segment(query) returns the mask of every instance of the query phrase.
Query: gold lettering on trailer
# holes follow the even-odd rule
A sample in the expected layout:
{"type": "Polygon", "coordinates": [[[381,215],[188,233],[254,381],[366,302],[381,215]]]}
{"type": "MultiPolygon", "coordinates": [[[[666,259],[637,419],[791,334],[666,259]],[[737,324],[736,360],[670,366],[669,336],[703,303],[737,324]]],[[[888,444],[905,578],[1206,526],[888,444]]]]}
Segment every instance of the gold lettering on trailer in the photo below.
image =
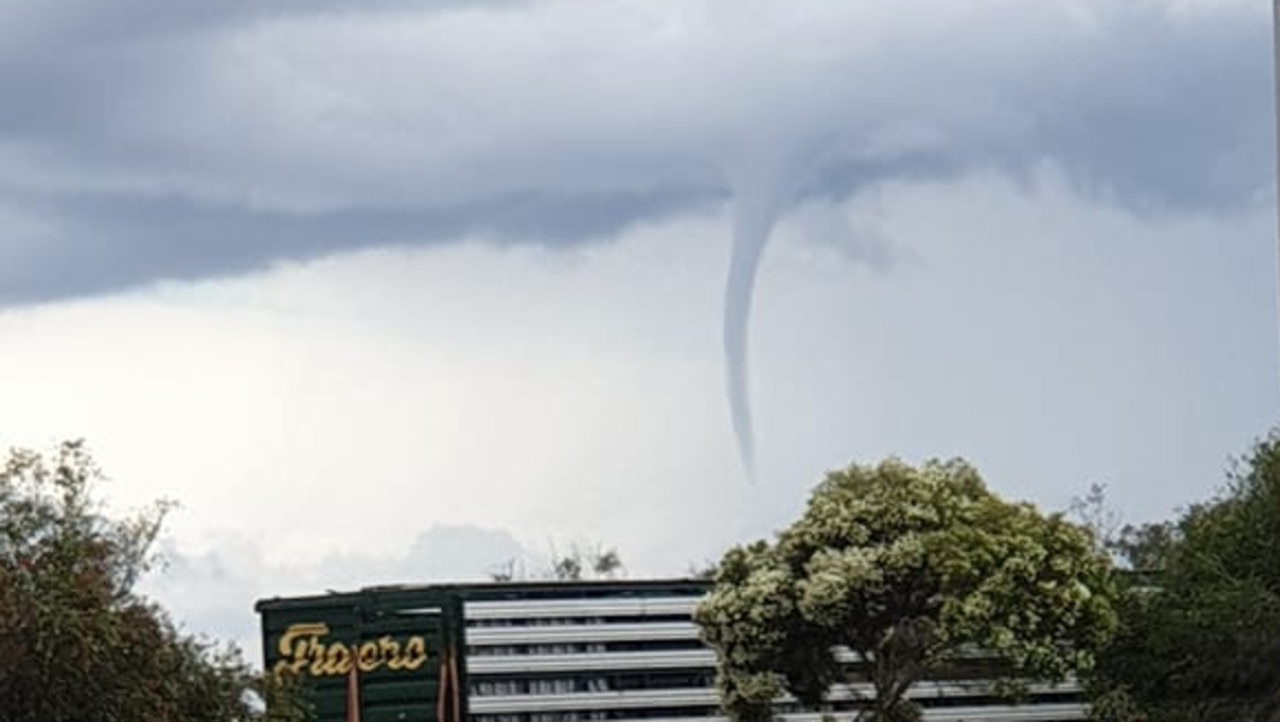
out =
{"type": "Polygon", "coordinates": [[[405,648],[405,659],[401,668],[408,670],[415,670],[422,666],[427,660],[427,652],[424,637],[416,636],[410,638],[407,642],[405,648]]]}
{"type": "Polygon", "coordinates": [[[389,635],[364,642],[357,646],[338,642],[326,644],[322,639],[330,634],[330,628],[325,623],[305,623],[292,625],[286,629],[278,644],[280,659],[273,668],[274,673],[290,672],[298,675],[305,671],[316,677],[344,675],[350,673],[353,665],[361,672],[371,672],[383,667],[396,671],[410,671],[418,669],[426,663],[428,655],[425,637],[413,636],[405,640],[403,645],[389,635]]]}
{"type": "Polygon", "coordinates": [[[275,665],[275,670],[279,672],[287,670],[295,674],[301,674],[308,664],[308,652],[310,645],[314,643],[317,638],[329,634],[328,625],[320,624],[299,624],[290,626],[281,637],[278,648],[282,660],[275,665]]]}
{"type": "Polygon", "coordinates": [[[383,659],[385,659],[388,667],[393,670],[399,670],[402,666],[399,643],[390,638],[384,636],[378,640],[381,654],[383,659]]]}
{"type": "Polygon", "coordinates": [[[352,661],[352,653],[350,648],[343,644],[329,645],[325,661],[321,668],[321,674],[326,676],[347,674],[351,671],[352,661]]]}
{"type": "Polygon", "coordinates": [[[379,652],[379,647],[377,641],[368,641],[360,645],[357,655],[358,667],[361,672],[370,672],[377,668],[381,663],[379,652]]]}

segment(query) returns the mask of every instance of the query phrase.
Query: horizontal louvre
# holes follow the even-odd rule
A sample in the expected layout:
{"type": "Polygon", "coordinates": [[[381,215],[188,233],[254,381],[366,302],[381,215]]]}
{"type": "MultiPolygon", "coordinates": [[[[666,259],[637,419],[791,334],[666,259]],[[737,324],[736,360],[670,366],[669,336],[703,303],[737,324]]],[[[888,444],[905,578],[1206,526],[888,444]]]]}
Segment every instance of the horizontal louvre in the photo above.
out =
{"type": "MultiPolygon", "coordinates": [[[[610,709],[626,709],[676,707],[718,706],[719,700],[715,690],[708,688],[688,688],[538,695],[473,696],[470,702],[471,714],[493,714],[610,709]]],[[[914,685],[905,696],[918,702],[930,699],[953,699],[991,694],[991,685],[983,683],[966,684],[962,685],[926,682],[914,685]]],[[[869,684],[854,685],[834,685],[826,698],[831,702],[846,701],[870,697],[875,689],[869,684]]],[[[1030,685],[1031,694],[1052,692],[1071,693],[1079,689],[1074,685],[1030,685]]],[[[781,702],[795,701],[788,697],[782,697],[781,702]]]]}
{"type": "Polygon", "coordinates": [[[710,668],[715,664],[715,654],[708,650],[672,650],[649,652],[624,652],[575,654],[480,656],[471,658],[468,662],[468,670],[471,675],[498,674],[531,674],[584,671],[596,672],[617,670],[621,671],[655,669],[710,668]]]}
{"type": "MultiPolygon", "coordinates": [[[[949,707],[927,708],[922,711],[922,719],[931,722],[1074,722],[1088,719],[1088,707],[1077,703],[1062,704],[1014,705],[994,705],[967,707],[949,707]]],[[[780,715],[787,722],[822,722],[823,715],[814,713],[780,715]]],[[[835,713],[831,715],[838,722],[852,722],[854,713],[835,713]]],[[[715,722],[730,722],[725,718],[720,718],[715,722]]],[[[686,717],[682,722],[693,722],[686,717]]]]}
{"type": "Polygon", "coordinates": [[[672,689],[541,695],[473,696],[470,701],[470,713],[475,714],[491,714],[529,712],[611,709],[634,709],[652,707],[663,707],[718,706],[718,700],[715,691],[707,688],[672,689]]]}
{"type": "MultiPolygon", "coordinates": [[[[473,656],[467,664],[470,674],[504,674],[618,670],[696,668],[710,668],[716,665],[715,653],[708,649],[641,652],[630,651],[624,652],[543,654],[488,656],[473,656]]],[[[859,659],[858,655],[843,649],[836,651],[836,660],[845,663],[856,663],[859,659]]],[[[474,644],[477,630],[469,630],[469,636],[474,644]]]]}
{"type": "MultiPolygon", "coordinates": [[[[927,722],[1075,722],[1089,719],[1086,705],[1075,703],[1047,704],[1008,706],[961,707],[925,709],[922,716],[927,722]]],[[[804,719],[789,720],[789,722],[822,722],[821,715],[806,715],[804,719]]],[[[846,716],[841,722],[850,719],[846,716]]]]}
{"type": "MultiPolygon", "coordinates": [[[[1075,722],[1087,719],[1087,708],[1080,704],[1042,704],[1035,705],[933,708],[923,710],[923,719],[927,722],[1075,722]]],[[[638,718],[615,720],[611,722],[731,722],[727,717],[713,716],[707,717],[638,718]]],[[[785,722],[823,722],[823,715],[814,713],[778,715],[785,722]]],[[[829,714],[836,722],[851,722],[856,714],[838,712],[829,714]]]]}
{"type": "Polygon", "coordinates": [[[470,646],[537,644],[557,644],[586,642],[695,640],[699,638],[699,630],[693,622],[586,624],[577,625],[498,627],[472,627],[467,629],[466,638],[470,646]]]}
{"type": "Polygon", "coordinates": [[[464,615],[467,620],[510,620],[602,617],[691,616],[701,597],[694,596],[678,597],[579,599],[528,600],[469,602],[465,604],[464,615]]]}

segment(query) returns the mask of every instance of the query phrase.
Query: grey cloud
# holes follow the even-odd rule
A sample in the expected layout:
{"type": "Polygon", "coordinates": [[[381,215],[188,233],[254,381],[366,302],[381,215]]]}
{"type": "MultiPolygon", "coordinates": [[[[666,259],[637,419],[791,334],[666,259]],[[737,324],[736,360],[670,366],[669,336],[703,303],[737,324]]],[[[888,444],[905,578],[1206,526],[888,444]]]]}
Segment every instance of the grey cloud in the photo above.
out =
{"type": "Polygon", "coordinates": [[[637,216],[655,218],[685,210],[708,198],[705,193],[669,191],[569,197],[533,193],[485,200],[453,207],[352,208],[306,214],[196,202],[180,196],[132,196],[121,194],[82,194],[42,200],[27,206],[61,220],[63,236],[44,242],[50,232],[42,227],[16,231],[40,235],[24,244],[27,249],[17,263],[0,265],[0,306],[115,291],[144,281],[187,280],[245,272],[277,260],[310,258],[346,249],[419,243],[440,243],[469,234],[547,244],[580,242],[612,233],[637,216]]]}
{"type": "MultiPolygon", "coordinates": [[[[0,5],[7,21],[8,31],[4,36],[10,46],[24,39],[29,46],[52,40],[74,39],[83,43],[98,43],[135,40],[160,35],[205,30],[258,20],[308,13],[338,14],[351,11],[351,5],[340,0],[227,0],[218,3],[180,2],[158,4],[143,0],[121,0],[108,4],[84,0],[66,0],[55,5],[34,0],[4,0],[0,5]]],[[[367,0],[360,5],[363,11],[391,9],[408,5],[402,0],[367,0]]],[[[440,0],[431,5],[436,10],[456,8],[466,4],[476,5],[477,0],[440,0]]],[[[478,0],[489,6],[522,4],[522,0],[478,0]]]]}
{"type": "Polygon", "coordinates": [[[635,221],[706,208],[730,195],[735,169],[765,150],[807,158],[792,198],[842,200],[885,179],[945,178],[964,170],[995,168],[1017,177],[1045,161],[1060,165],[1080,189],[1144,213],[1227,211],[1252,203],[1270,183],[1271,77],[1265,12],[1242,6],[1207,6],[1193,19],[1176,18],[1172,2],[1046,4],[990,0],[956,12],[949,4],[918,0],[886,6],[816,2],[787,4],[635,3],[608,9],[574,0],[434,7],[429,11],[388,0],[357,11],[299,2],[155,5],[138,1],[118,5],[9,3],[6,37],[26,36],[0,53],[0,159],[0,204],[49,221],[40,240],[0,239],[0,305],[123,289],[149,281],[237,273],[278,261],[373,245],[446,242],[475,234],[501,242],[578,243],[606,237],[635,221]]]}
{"type": "Polygon", "coordinates": [[[1252,22],[1229,22],[1221,18],[1182,27],[1144,26],[1127,40],[1142,49],[1136,52],[1118,44],[1097,50],[1089,62],[1095,83],[1060,98],[1046,98],[1038,112],[1046,145],[1065,168],[1090,188],[1107,188],[1139,208],[1173,205],[1195,209],[1236,207],[1254,200],[1253,194],[1271,184],[1271,129],[1272,118],[1271,67],[1265,18],[1255,17],[1252,22]]]}

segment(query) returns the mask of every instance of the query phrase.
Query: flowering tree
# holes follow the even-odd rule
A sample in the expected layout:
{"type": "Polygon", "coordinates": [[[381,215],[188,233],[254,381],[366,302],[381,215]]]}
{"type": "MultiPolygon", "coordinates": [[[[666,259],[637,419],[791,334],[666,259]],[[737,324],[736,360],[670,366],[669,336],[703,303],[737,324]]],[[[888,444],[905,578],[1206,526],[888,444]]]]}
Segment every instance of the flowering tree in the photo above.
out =
{"type": "Polygon", "coordinates": [[[715,586],[695,614],[706,641],[718,652],[718,686],[725,710],[738,721],[758,722],[772,718],[772,701],[786,691],[810,708],[819,706],[832,684],[846,680],[846,669],[837,659],[832,647],[844,647],[859,655],[876,694],[864,702],[864,718],[887,722],[917,719],[919,710],[905,696],[910,686],[977,647],[1001,662],[1008,692],[1029,680],[1057,681],[1092,666],[1094,650],[1106,641],[1115,623],[1110,601],[1110,567],[1085,530],[1057,515],[1043,516],[1030,505],[1007,503],[988,491],[977,472],[963,461],[931,462],[918,469],[892,459],[874,467],[853,466],[831,474],[816,488],[802,517],[769,542],[731,549],[719,565],[715,586]]]}

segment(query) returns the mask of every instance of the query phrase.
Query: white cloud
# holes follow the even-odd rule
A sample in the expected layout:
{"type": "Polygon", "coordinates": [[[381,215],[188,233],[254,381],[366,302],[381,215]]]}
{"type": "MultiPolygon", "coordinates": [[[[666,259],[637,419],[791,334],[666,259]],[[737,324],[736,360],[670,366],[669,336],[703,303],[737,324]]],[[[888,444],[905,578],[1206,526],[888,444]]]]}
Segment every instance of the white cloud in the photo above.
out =
{"type": "Polygon", "coordinates": [[[250,610],[255,601],[274,597],[323,594],[331,590],[350,590],[368,586],[441,582],[488,581],[488,573],[507,560],[524,560],[535,573],[543,567],[540,557],[521,547],[507,532],[470,526],[434,524],[420,533],[406,550],[369,552],[357,545],[308,562],[284,559],[269,562],[270,545],[261,535],[236,532],[212,534],[201,540],[166,538],[159,548],[165,562],[161,570],[145,578],[141,590],[177,613],[179,624],[188,631],[236,644],[254,663],[261,663],[261,644],[258,624],[250,610]]]}

